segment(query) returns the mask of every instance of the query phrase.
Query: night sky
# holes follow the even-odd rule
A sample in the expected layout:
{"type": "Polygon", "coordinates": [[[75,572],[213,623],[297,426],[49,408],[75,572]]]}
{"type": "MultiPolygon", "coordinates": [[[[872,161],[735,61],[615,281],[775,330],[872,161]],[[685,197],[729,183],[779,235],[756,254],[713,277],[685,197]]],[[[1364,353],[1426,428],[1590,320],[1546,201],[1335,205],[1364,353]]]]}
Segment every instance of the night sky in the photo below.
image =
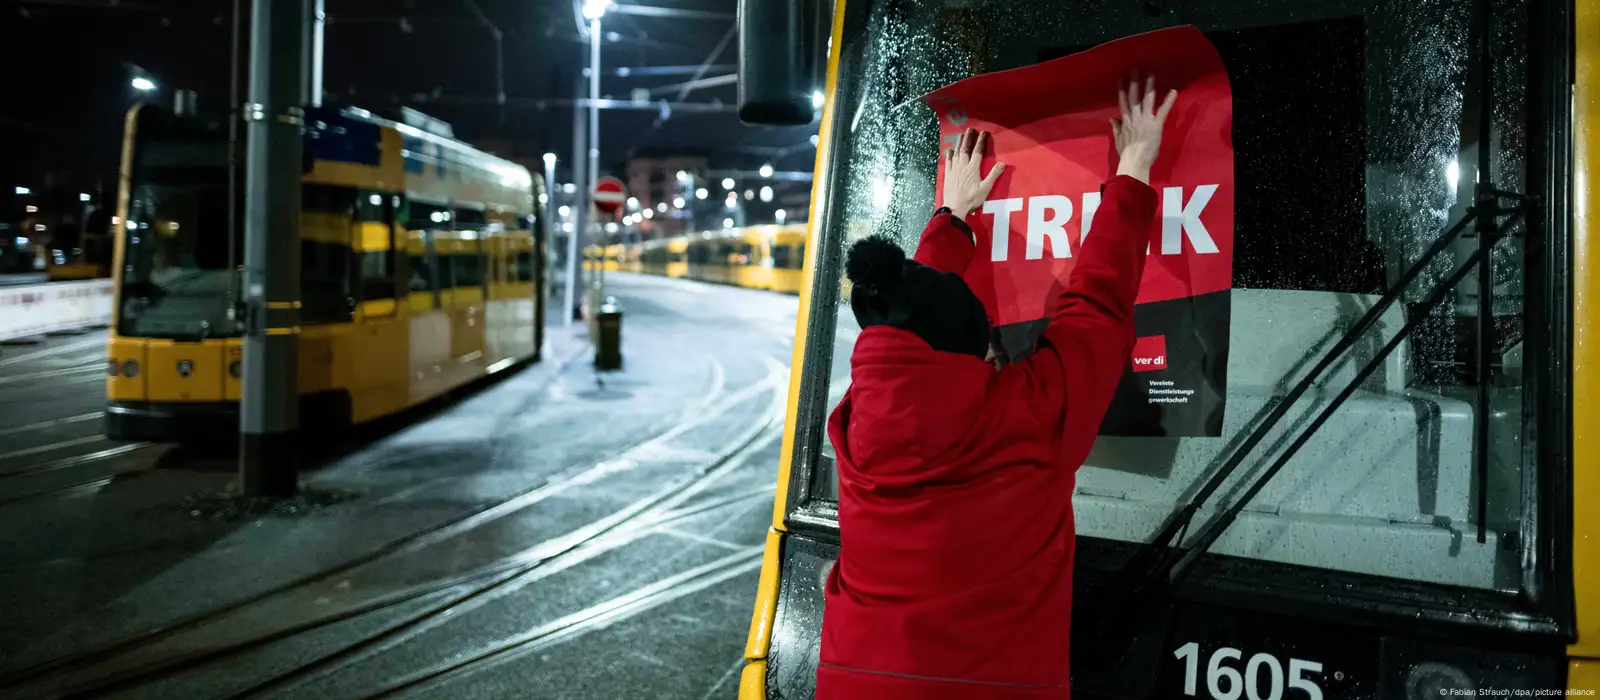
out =
{"type": "MultiPolygon", "coordinates": [[[[138,70],[158,84],[162,103],[179,87],[197,91],[202,109],[220,109],[229,103],[232,17],[236,6],[241,13],[241,36],[248,40],[250,0],[0,0],[0,45],[9,80],[0,109],[1,185],[41,183],[49,170],[78,182],[108,181],[115,175],[123,113],[135,94],[128,84],[138,70]]],[[[475,0],[484,17],[503,32],[507,108],[503,123],[495,105],[495,43],[468,0],[327,0],[325,89],[332,99],[378,111],[404,104],[454,124],[457,138],[520,160],[537,160],[537,154],[554,150],[563,164],[557,180],[568,181],[574,116],[569,106],[537,108],[534,99],[573,98],[589,48],[578,32],[572,0],[475,0]]],[[[602,169],[619,175],[631,155],[704,155],[717,167],[753,169],[770,160],[778,170],[810,171],[815,152],[805,143],[817,127],[774,128],[742,126],[731,110],[718,114],[678,113],[659,125],[656,111],[602,111],[602,169]]],[[[732,27],[736,0],[638,0],[634,3],[726,13],[727,19],[674,19],[608,14],[604,26],[602,93],[626,100],[631,90],[682,82],[691,76],[616,77],[616,67],[699,65],[732,27]]],[[[692,91],[685,101],[735,103],[734,85],[692,91]]],[[[735,38],[705,76],[730,74],[738,60],[735,38]]],[[[248,51],[240,46],[240,90],[247,90],[248,51]]]]}

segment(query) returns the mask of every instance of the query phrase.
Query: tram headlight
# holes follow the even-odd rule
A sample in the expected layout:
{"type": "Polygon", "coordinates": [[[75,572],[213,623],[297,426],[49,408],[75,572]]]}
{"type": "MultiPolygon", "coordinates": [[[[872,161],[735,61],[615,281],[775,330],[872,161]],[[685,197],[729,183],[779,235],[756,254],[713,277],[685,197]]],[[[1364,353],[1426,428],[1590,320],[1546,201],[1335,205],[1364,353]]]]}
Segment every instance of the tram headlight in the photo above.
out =
{"type": "Polygon", "coordinates": [[[108,361],[108,365],[107,369],[109,377],[115,377],[119,375],[121,371],[121,368],[117,359],[111,357],[108,361]]]}
{"type": "Polygon", "coordinates": [[[139,368],[139,364],[137,360],[128,360],[122,364],[122,372],[123,376],[130,379],[138,376],[139,368]]]}

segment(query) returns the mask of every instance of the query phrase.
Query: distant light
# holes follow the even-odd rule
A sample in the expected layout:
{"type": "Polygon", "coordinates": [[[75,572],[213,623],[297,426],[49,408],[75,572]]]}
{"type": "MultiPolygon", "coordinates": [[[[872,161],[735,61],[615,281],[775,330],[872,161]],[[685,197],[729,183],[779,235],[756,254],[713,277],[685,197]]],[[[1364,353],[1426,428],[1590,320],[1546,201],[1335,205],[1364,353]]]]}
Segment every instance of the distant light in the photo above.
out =
{"type": "Polygon", "coordinates": [[[677,209],[682,209],[686,203],[683,197],[680,196],[673,199],[672,206],[677,209]]]}
{"type": "Polygon", "coordinates": [[[722,185],[723,189],[728,190],[734,189],[736,182],[731,178],[726,178],[722,180],[722,185]]]}
{"type": "Polygon", "coordinates": [[[15,245],[20,247],[29,245],[30,240],[26,237],[19,236],[14,239],[15,245]]]}
{"type": "Polygon", "coordinates": [[[542,157],[543,161],[547,168],[554,167],[557,160],[556,154],[546,152],[542,157]]]}
{"type": "Polygon", "coordinates": [[[773,176],[774,171],[772,164],[763,164],[759,170],[760,176],[765,178],[773,176]]]}
{"type": "Polygon", "coordinates": [[[819,144],[819,136],[814,134],[809,137],[810,144],[814,147],[819,144]]]}
{"type": "Polygon", "coordinates": [[[639,200],[635,197],[629,197],[626,201],[627,208],[631,210],[635,210],[639,208],[639,200]]]}
{"type": "Polygon", "coordinates": [[[744,193],[744,198],[748,201],[755,199],[755,191],[751,189],[746,189],[744,193]]]}
{"type": "Polygon", "coordinates": [[[654,215],[654,210],[650,209],[644,209],[641,213],[645,219],[652,219],[654,215]]]}
{"type": "Polygon", "coordinates": [[[725,201],[726,207],[731,209],[737,207],[737,194],[733,192],[729,192],[725,201]]]}
{"type": "Polygon", "coordinates": [[[814,91],[812,95],[812,103],[814,108],[819,109],[825,104],[825,95],[820,91],[814,91]]]}
{"type": "Polygon", "coordinates": [[[47,231],[47,226],[44,224],[35,224],[35,231],[42,232],[47,231]]]}
{"type": "Polygon", "coordinates": [[[92,198],[90,194],[84,193],[79,193],[79,202],[89,202],[92,198]]]}
{"type": "Polygon", "coordinates": [[[699,200],[705,200],[708,196],[708,189],[701,187],[703,188],[697,188],[695,192],[695,198],[699,200]]]}
{"type": "Polygon", "coordinates": [[[538,202],[543,205],[547,204],[549,198],[547,193],[540,193],[538,197],[538,202]]]}
{"type": "Polygon", "coordinates": [[[27,195],[31,194],[31,189],[27,187],[17,186],[14,190],[15,194],[20,195],[27,195]]]}
{"type": "Polygon", "coordinates": [[[141,91],[150,91],[155,90],[156,86],[154,82],[144,77],[134,77],[131,82],[131,86],[135,89],[141,91]]]}
{"type": "Polygon", "coordinates": [[[562,186],[562,191],[566,194],[576,194],[576,185],[573,183],[567,183],[562,186]]]}
{"type": "Polygon", "coordinates": [[[872,184],[871,195],[874,207],[880,209],[886,208],[890,202],[893,190],[894,180],[892,176],[882,179],[875,179],[872,184]]]}
{"type": "Polygon", "coordinates": [[[731,218],[725,218],[723,224],[724,228],[730,229],[734,227],[734,220],[731,218]]]}
{"type": "Polygon", "coordinates": [[[762,202],[771,202],[773,198],[773,189],[769,186],[763,186],[760,191],[759,195],[762,202]]]}
{"type": "Polygon", "coordinates": [[[444,221],[444,216],[442,212],[436,212],[431,212],[430,220],[435,223],[439,223],[444,221]]]}
{"type": "Polygon", "coordinates": [[[687,181],[689,178],[688,172],[680,170],[676,172],[676,179],[679,181],[687,181]]]}
{"type": "Polygon", "coordinates": [[[605,15],[612,3],[607,0],[585,0],[582,10],[583,17],[590,20],[596,20],[600,19],[605,15]]]}
{"type": "Polygon", "coordinates": [[[613,31],[605,33],[606,40],[610,42],[616,42],[621,39],[621,35],[618,32],[613,31]]]}
{"type": "Polygon", "coordinates": [[[775,221],[780,224],[784,223],[787,215],[785,209],[779,209],[774,212],[775,221]]]}
{"type": "Polygon", "coordinates": [[[571,222],[567,222],[562,225],[563,232],[570,233],[574,231],[574,226],[571,222]]]}
{"type": "Polygon", "coordinates": [[[1459,182],[1460,176],[1459,164],[1453,161],[1447,165],[1446,174],[1447,181],[1452,191],[1456,190],[1459,182]]]}
{"type": "Polygon", "coordinates": [[[558,214],[562,217],[566,217],[571,214],[571,210],[570,206],[565,205],[561,205],[558,209],[558,214]]]}
{"type": "Polygon", "coordinates": [[[605,231],[608,233],[616,233],[618,230],[618,225],[613,222],[608,222],[605,226],[605,231]]]}
{"type": "Polygon", "coordinates": [[[138,224],[132,220],[128,220],[126,223],[126,228],[129,230],[135,230],[138,228],[138,224]]]}
{"type": "Polygon", "coordinates": [[[25,207],[26,213],[35,213],[38,211],[38,207],[35,205],[28,205],[25,207]]]}
{"type": "MultiPolygon", "coordinates": [[[[376,206],[381,206],[383,201],[382,196],[378,194],[371,194],[369,197],[369,201],[371,205],[376,206]]],[[[86,202],[87,195],[83,195],[86,202]]]]}
{"type": "Polygon", "coordinates": [[[113,226],[120,225],[121,222],[120,217],[114,216],[111,219],[111,223],[113,226]]]}
{"type": "Polygon", "coordinates": [[[668,205],[664,202],[659,202],[656,207],[656,210],[661,213],[666,213],[668,205]]]}

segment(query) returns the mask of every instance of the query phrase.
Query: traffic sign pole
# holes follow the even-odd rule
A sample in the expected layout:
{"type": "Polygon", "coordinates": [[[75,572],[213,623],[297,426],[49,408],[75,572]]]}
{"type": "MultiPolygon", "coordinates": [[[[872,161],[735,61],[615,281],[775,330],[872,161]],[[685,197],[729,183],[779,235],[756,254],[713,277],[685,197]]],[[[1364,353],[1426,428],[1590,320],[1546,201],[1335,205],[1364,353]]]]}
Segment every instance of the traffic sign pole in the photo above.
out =
{"type": "MultiPolygon", "coordinates": [[[[620,179],[610,176],[605,176],[597,179],[590,196],[598,218],[602,217],[607,220],[614,220],[621,211],[626,200],[626,188],[620,179]]],[[[603,235],[597,236],[600,240],[595,294],[591,302],[590,309],[598,309],[605,299],[604,292],[604,278],[607,242],[603,234],[603,227],[596,225],[603,235]]]]}

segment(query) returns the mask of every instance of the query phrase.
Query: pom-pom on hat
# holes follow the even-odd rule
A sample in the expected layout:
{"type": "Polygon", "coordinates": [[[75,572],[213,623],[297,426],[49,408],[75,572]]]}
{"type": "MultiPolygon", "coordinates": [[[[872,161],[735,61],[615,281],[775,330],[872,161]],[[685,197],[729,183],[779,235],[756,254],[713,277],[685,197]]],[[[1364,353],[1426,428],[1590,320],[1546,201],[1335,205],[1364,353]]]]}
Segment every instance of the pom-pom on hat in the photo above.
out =
{"type": "Polygon", "coordinates": [[[937,351],[967,354],[983,359],[988,351],[990,324],[981,302],[958,274],[936,270],[908,258],[899,246],[885,237],[875,235],[853,243],[846,256],[846,275],[852,283],[851,307],[861,328],[886,325],[914,333],[937,351]]]}

